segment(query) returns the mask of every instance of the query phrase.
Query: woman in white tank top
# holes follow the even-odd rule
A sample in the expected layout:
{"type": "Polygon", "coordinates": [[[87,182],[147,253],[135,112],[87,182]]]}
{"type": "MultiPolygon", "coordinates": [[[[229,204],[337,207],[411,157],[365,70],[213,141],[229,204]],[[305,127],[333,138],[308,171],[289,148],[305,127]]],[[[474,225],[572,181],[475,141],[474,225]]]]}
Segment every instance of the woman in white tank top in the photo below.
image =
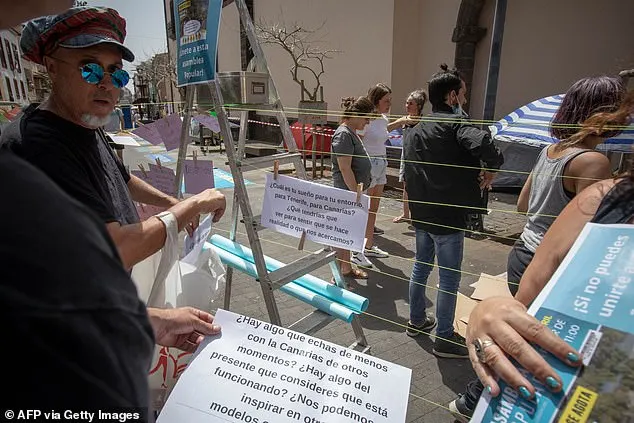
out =
{"type": "Polygon", "coordinates": [[[377,213],[384,186],[387,181],[387,161],[385,144],[388,139],[389,132],[397,128],[401,128],[406,125],[411,125],[417,123],[408,117],[404,116],[390,123],[387,115],[391,109],[392,90],[384,84],[380,83],[370,89],[367,96],[375,107],[374,113],[381,115],[372,121],[365,129],[363,137],[363,143],[371,161],[372,180],[367,192],[371,199],[366,234],[366,246],[363,252],[353,254],[352,262],[359,266],[371,268],[373,264],[367,257],[386,258],[390,255],[374,245],[374,234],[380,235],[384,232],[375,228],[377,213]]]}

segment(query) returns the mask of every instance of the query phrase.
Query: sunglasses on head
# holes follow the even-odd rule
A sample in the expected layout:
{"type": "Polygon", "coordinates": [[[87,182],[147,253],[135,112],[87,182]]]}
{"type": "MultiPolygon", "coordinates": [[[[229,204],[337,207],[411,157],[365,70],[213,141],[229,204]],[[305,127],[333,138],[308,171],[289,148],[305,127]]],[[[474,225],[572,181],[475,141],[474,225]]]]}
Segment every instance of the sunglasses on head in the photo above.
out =
{"type": "Polygon", "coordinates": [[[87,63],[79,68],[83,79],[88,83],[94,85],[99,84],[104,78],[106,74],[109,74],[113,85],[116,88],[122,88],[129,82],[130,78],[128,72],[122,69],[118,69],[113,72],[106,72],[102,66],[96,63],[87,63]]]}

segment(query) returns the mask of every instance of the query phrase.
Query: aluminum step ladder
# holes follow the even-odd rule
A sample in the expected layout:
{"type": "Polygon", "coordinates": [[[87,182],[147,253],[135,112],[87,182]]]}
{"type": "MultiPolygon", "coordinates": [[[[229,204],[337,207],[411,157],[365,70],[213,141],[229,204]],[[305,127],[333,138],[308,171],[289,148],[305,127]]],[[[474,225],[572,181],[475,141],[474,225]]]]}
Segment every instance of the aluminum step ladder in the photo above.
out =
{"type": "MultiPolygon", "coordinates": [[[[224,141],[228,162],[235,185],[233,206],[231,216],[230,240],[235,241],[240,221],[244,224],[250,247],[252,249],[258,276],[257,280],[260,284],[271,324],[283,326],[273,292],[287,283],[307,274],[316,269],[329,264],[338,287],[345,288],[345,282],[339,270],[334,251],[329,248],[323,248],[270,273],[267,269],[261,242],[258,232],[264,228],[260,224],[260,217],[253,214],[242,171],[270,168],[276,163],[280,165],[289,164],[293,165],[297,178],[307,180],[307,174],[302,162],[302,155],[299,151],[293,136],[274,82],[272,78],[261,46],[257,38],[253,22],[244,0],[235,0],[242,23],[254,54],[255,69],[268,75],[269,98],[275,99],[272,104],[261,105],[240,104],[240,127],[237,146],[233,138],[219,80],[207,83],[224,141]],[[248,112],[255,109],[260,110],[265,109],[275,113],[287,151],[270,156],[245,158],[245,150],[248,120],[248,112]]],[[[320,310],[316,310],[288,327],[296,331],[310,335],[336,319],[320,310]]],[[[358,317],[355,315],[351,323],[356,341],[349,347],[368,354],[369,347],[358,317]]],[[[195,91],[200,85],[187,86],[184,124],[182,128],[181,141],[188,134],[195,91]]],[[[231,292],[234,269],[227,267],[224,305],[225,310],[230,310],[231,292]]],[[[181,181],[183,171],[182,166],[186,156],[187,148],[181,144],[175,180],[181,181]]],[[[224,7],[231,3],[226,1],[224,7]]]]}

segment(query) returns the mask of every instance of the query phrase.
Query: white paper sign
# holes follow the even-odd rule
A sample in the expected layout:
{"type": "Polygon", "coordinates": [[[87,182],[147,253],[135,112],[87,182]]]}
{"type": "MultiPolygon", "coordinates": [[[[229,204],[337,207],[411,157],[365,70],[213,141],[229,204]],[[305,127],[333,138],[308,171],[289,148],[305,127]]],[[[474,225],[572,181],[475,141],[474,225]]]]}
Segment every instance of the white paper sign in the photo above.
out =
{"type": "Polygon", "coordinates": [[[266,183],[261,218],[262,225],[282,233],[298,237],[305,231],[306,238],[321,244],[347,249],[353,251],[362,251],[364,244],[369,205],[369,196],[362,195],[359,202],[356,202],[357,193],[281,175],[274,181],[273,174],[268,173],[266,179],[266,183]]]}
{"type": "Polygon", "coordinates": [[[158,418],[157,423],[249,422],[256,423],[311,422],[315,423],[330,422],[396,423],[405,421],[411,377],[410,369],[315,338],[224,310],[218,310],[215,321],[222,326],[222,334],[205,340],[180,378],[158,418]]]}
{"type": "Polygon", "coordinates": [[[191,237],[187,234],[184,241],[183,257],[185,257],[181,260],[194,266],[201,251],[211,232],[212,226],[212,215],[209,215],[202,221],[196,229],[191,237]]]}
{"type": "Polygon", "coordinates": [[[137,147],[141,145],[131,136],[124,133],[120,134],[109,133],[110,136],[115,144],[131,146],[137,147]]]}

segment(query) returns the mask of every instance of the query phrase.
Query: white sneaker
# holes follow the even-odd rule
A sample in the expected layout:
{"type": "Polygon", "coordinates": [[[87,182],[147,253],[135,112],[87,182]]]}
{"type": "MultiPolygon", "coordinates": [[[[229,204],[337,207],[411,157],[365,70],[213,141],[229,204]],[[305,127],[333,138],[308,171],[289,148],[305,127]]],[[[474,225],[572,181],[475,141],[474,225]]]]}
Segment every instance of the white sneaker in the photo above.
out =
{"type": "Polygon", "coordinates": [[[363,253],[353,253],[351,258],[351,262],[356,265],[362,267],[372,268],[374,266],[373,265],[363,253]]]}
{"type": "Polygon", "coordinates": [[[388,253],[380,249],[375,245],[370,248],[368,249],[369,248],[364,249],[364,255],[367,257],[386,258],[390,257],[388,253]]]}

